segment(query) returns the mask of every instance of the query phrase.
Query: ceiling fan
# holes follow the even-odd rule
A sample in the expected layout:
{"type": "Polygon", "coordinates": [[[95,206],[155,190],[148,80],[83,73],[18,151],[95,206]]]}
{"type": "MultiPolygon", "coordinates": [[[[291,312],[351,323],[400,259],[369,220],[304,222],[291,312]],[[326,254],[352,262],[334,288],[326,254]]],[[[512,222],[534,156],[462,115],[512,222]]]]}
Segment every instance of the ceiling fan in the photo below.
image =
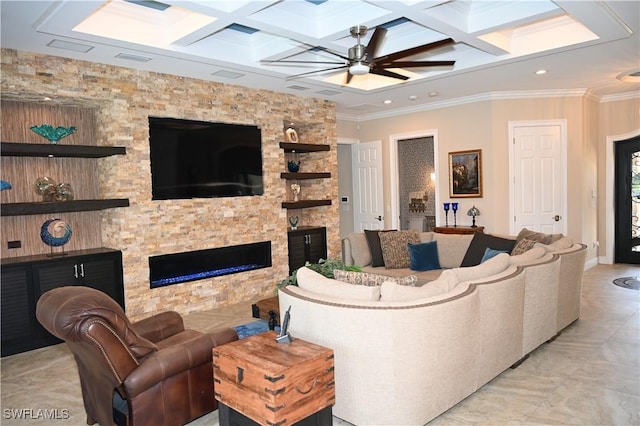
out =
{"type": "Polygon", "coordinates": [[[322,47],[315,47],[314,50],[320,50],[338,57],[344,60],[344,62],[327,62],[284,60],[261,61],[267,64],[314,64],[341,65],[336,67],[312,71],[287,77],[288,80],[308,75],[333,71],[341,69],[347,69],[346,85],[350,82],[354,75],[364,75],[369,73],[404,80],[410,79],[408,77],[389,70],[389,68],[409,68],[443,66],[453,66],[456,61],[402,61],[401,59],[426,52],[455,42],[450,38],[385,55],[376,57],[377,51],[387,31],[384,27],[376,27],[370,41],[366,47],[361,44],[361,38],[367,34],[368,28],[362,25],[350,27],[350,34],[357,39],[357,44],[348,50],[348,57],[322,47]]]}

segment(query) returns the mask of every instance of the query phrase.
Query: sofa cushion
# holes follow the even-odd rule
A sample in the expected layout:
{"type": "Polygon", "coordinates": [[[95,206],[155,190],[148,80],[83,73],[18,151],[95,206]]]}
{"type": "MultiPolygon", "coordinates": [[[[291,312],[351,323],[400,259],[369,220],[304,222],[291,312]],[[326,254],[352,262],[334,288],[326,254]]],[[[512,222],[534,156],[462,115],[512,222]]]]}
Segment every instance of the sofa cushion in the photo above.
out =
{"type": "Polygon", "coordinates": [[[351,256],[355,265],[362,266],[366,266],[371,264],[372,260],[371,255],[366,238],[364,233],[359,232],[357,233],[351,233],[347,238],[349,242],[350,248],[351,256]]]}
{"type": "Polygon", "coordinates": [[[376,286],[366,286],[350,284],[328,278],[306,267],[301,267],[297,272],[297,278],[298,286],[303,289],[311,292],[323,295],[342,299],[346,299],[366,301],[378,301],[380,297],[380,287],[376,286]]]}
{"type": "Polygon", "coordinates": [[[346,283],[367,286],[380,286],[385,281],[390,281],[400,285],[411,286],[416,286],[418,281],[416,275],[410,275],[402,277],[392,277],[379,274],[366,272],[348,271],[336,269],[334,272],[335,279],[346,283]]]}
{"type": "Polygon", "coordinates": [[[437,233],[433,233],[433,239],[438,242],[438,253],[440,265],[443,268],[453,268],[461,266],[463,259],[472,240],[473,236],[469,234],[465,235],[437,233]]]}
{"type": "Polygon", "coordinates": [[[371,256],[371,266],[375,267],[380,266],[385,266],[380,240],[379,233],[382,232],[391,232],[396,230],[364,230],[365,237],[366,239],[371,256]]]}
{"type": "Polygon", "coordinates": [[[437,241],[430,242],[416,244],[410,243],[408,245],[410,259],[410,269],[417,271],[425,271],[429,270],[440,269],[440,265],[438,256],[437,241]]]}
{"type": "Polygon", "coordinates": [[[523,228],[516,237],[516,241],[520,242],[519,241],[523,239],[527,239],[542,243],[543,244],[549,244],[558,240],[562,237],[562,234],[546,234],[539,232],[530,230],[526,228],[523,228]]]}
{"type": "Polygon", "coordinates": [[[409,243],[420,244],[420,240],[417,231],[413,230],[406,230],[401,231],[379,233],[385,266],[385,267],[390,269],[403,268],[410,268],[410,259],[408,245],[409,243]]]}
{"type": "Polygon", "coordinates": [[[489,247],[487,247],[482,258],[480,263],[483,263],[501,253],[508,253],[507,251],[503,250],[495,250],[489,247]]]}
{"type": "Polygon", "coordinates": [[[517,241],[512,251],[511,250],[511,255],[520,255],[534,247],[537,241],[524,238],[520,240],[515,240],[517,241]]]}
{"type": "Polygon", "coordinates": [[[481,279],[500,273],[510,266],[510,256],[506,253],[500,253],[485,262],[475,266],[454,268],[443,272],[454,273],[458,280],[458,283],[473,280],[481,279]]]}
{"type": "Polygon", "coordinates": [[[449,285],[447,281],[443,279],[437,279],[439,280],[432,281],[420,287],[412,287],[402,286],[389,281],[385,281],[380,288],[381,292],[381,296],[380,300],[383,302],[399,302],[416,300],[434,296],[445,293],[449,291],[449,285]]]}
{"type": "Polygon", "coordinates": [[[505,251],[510,253],[512,251],[516,241],[511,239],[507,239],[480,232],[475,232],[462,262],[460,266],[466,267],[473,266],[480,264],[486,249],[488,248],[505,251]]]}

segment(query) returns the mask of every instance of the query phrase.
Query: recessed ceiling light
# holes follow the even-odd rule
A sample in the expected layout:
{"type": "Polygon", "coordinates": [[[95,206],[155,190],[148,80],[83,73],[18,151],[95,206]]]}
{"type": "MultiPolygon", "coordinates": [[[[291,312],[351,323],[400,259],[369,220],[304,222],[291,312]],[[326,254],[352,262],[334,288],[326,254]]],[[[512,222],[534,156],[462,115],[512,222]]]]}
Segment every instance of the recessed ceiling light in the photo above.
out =
{"type": "Polygon", "coordinates": [[[409,95],[409,100],[413,100],[412,101],[417,99],[419,97],[415,95],[411,95],[410,97],[409,95]]]}
{"type": "Polygon", "coordinates": [[[435,92],[430,92],[429,95],[431,97],[435,97],[439,95],[439,93],[434,91],[435,92]]]}
{"type": "Polygon", "coordinates": [[[392,102],[392,101],[388,99],[383,102],[385,104],[391,104],[392,102]]]}
{"type": "Polygon", "coordinates": [[[547,73],[547,70],[541,69],[535,72],[536,75],[542,75],[547,73]]]}

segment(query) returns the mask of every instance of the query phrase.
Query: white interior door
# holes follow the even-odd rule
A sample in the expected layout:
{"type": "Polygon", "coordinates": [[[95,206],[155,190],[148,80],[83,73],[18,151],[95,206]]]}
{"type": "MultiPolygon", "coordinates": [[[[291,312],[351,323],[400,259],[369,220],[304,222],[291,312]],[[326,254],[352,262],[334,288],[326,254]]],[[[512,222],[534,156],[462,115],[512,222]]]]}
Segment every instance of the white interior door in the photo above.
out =
{"type": "Polygon", "coordinates": [[[354,200],[353,206],[354,222],[354,232],[360,232],[366,229],[383,229],[384,222],[383,213],[384,208],[383,201],[382,172],[382,141],[375,141],[356,144],[352,145],[353,196],[354,200]]]}
{"type": "Polygon", "coordinates": [[[566,223],[565,219],[566,209],[565,201],[566,185],[565,157],[566,147],[566,122],[561,121],[554,123],[543,122],[537,123],[510,123],[512,166],[512,203],[514,221],[512,231],[515,235],[523,228],[546,233],[566,233],[566,223]]]}

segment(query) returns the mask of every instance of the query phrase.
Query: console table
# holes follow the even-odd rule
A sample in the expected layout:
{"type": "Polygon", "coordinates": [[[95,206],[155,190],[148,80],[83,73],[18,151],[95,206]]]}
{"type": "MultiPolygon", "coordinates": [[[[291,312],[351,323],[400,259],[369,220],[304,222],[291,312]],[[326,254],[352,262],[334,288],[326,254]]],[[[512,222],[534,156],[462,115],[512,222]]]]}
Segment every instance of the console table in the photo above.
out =
{"type": "Polygon", "coordinates": [[[484,227],[480,226],[476,227],[464,226],[454,226],[451,225],[447,226],[438,226],[434,228],[434,232],[438,233],[449,234],[473,234],[476,232],[484,232],[484,227]]]}
{"type": "Polygon", "coordinates": [[[290,343],[276,343],[277,333],[273,330],[213,348],[213,368],[215,387],[215,397],[219,402],[219,426],[239,425],[243,426],[264,425],[303,425],[326,426],[332,425],[332,407],[335,402],[334,357],[332,350],[294,337],[290,343]]]}

